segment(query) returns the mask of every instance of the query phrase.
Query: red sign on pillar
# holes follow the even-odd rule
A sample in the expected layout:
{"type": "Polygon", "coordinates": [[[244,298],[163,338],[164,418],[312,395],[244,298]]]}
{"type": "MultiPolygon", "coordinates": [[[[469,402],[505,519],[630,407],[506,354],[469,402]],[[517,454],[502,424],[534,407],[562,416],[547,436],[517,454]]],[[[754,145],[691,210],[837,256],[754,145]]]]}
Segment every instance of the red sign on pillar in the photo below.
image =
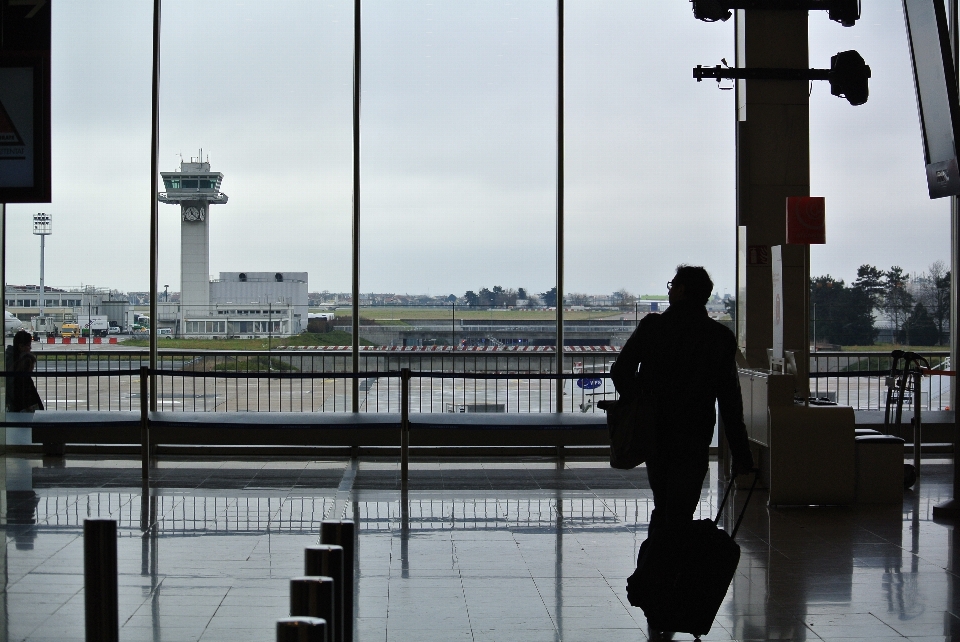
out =
{"type": "Polygon", "coordinates": [[[825,199],[821,197],[787,197],[786,212],[786,244],[825,244],[825,199]]]}

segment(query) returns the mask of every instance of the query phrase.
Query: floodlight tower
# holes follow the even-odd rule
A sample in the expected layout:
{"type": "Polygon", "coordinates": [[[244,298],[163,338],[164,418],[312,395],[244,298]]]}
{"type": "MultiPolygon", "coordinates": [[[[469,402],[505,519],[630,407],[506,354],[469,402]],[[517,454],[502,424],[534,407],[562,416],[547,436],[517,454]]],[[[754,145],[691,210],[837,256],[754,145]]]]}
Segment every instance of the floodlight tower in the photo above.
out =
{"type": "Polygon", "coordinates": [[[35,213],[33,219],[33,234],[40,236],[41,241],[40,248],[40,285],[39,308],[39,316],[42,321],[45,317],[44,310],[45,299],[44,268],[45,236],[52,234],[52,215],[44,213],[35,213]]]}
{"type": "Polygon", "coordinates": [[[203,162],[201,158],[191,158],[189,162],[181,161],[180,172],[160,172],[166,190],[157,196],[161,203],[181,205],[181,318],[208,315],[210,302],[209,275],[209,205],[227,203],[229,197],[219,191],[224,174],[210,171],[209,161],[203,162]]]}

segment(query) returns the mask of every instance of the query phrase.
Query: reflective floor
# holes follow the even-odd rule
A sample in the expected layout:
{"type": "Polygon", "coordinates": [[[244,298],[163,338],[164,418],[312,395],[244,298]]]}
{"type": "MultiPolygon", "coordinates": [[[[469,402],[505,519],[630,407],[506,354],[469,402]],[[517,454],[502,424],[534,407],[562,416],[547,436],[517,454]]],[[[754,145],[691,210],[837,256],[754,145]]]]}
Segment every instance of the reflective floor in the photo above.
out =
{"type": "MultiPolygon", "coordinates": [[[[392,461],[161,460],[147,513],[156,521],[142,534],[138,460],[75,457],[46,460],[5,457],[0,522],[6,537],[0,555],[2,636],[4,640],[83,640],[84,622],[82,523],[87,517],[116,518],[119,528],[120,640],[274,640],[274,620],[288,614],[288,578],[303,573],[303,548],[316,542],[323,518],[354,517],[358,526],[357,639],[363,642],[395,640],[599,641],[642,640],[648,636],[642,612],[626,603],[624,585],[644,536],[652,501],[644,470],[614,471],[601,462],[534,460],[415,461],[407,496],[400,493],[398,465],[392,461]]],[[[953,527],[931,521],[931,507],[951,495],[951,462],[927,461],[918,490],[907,494],[901,507],[768,509],[763,492],[754,495],[738,540],[744,549],[738,573],[708,639],[781,639],[960,640],[959,544],[953,527]]],[[[715,465],[702,492],[700,514],[705,517],[716,511],[718,492],[715,465]]],[[[737,490],[737,507],[747,494],[737,490]]]]}

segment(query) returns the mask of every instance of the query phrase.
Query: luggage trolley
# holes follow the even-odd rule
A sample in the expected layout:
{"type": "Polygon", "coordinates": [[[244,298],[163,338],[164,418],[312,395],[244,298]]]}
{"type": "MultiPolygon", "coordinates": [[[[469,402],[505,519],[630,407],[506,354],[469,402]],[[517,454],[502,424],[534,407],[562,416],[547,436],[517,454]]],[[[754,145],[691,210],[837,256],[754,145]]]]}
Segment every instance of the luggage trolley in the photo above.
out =
{"type": "Polygon", "coordinates": [[[921,447],[921,379],[925,371],[930,371],[929,361],[918,353],[895,350],[891,354],[891,370],[885,381],[887,390],[884,420],[884,433],[903,438],[902,413],[904,403],[912,403],[914,412],[911,424],[913,429],[914,461],[913,465],[905,464],[904,471],[904,487],[908,488],[913,486],[919,477],[920,471],[921,447]]]}

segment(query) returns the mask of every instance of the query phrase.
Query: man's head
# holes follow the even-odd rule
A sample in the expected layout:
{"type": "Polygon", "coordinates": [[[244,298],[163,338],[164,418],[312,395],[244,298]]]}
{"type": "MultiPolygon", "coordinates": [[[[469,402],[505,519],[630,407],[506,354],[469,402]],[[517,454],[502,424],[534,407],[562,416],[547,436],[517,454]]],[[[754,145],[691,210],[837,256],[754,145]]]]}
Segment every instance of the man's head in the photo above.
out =
{"type": "Polygon", "coordinates": [[[682,264],[678,266],[669,291],[669,300],[672,305],[682,300],[699,305],[705,305],[712,294],[714,285],[707,271],[701,266],[690,266],[682,264]]]}
{"type": "Polygon", "coordinates": [[[32,345],[32,337],[30,333],[24,330],[20,330],[15,335],[13,339],[13,346],[22,351],[31,349],[32,345]]]}

